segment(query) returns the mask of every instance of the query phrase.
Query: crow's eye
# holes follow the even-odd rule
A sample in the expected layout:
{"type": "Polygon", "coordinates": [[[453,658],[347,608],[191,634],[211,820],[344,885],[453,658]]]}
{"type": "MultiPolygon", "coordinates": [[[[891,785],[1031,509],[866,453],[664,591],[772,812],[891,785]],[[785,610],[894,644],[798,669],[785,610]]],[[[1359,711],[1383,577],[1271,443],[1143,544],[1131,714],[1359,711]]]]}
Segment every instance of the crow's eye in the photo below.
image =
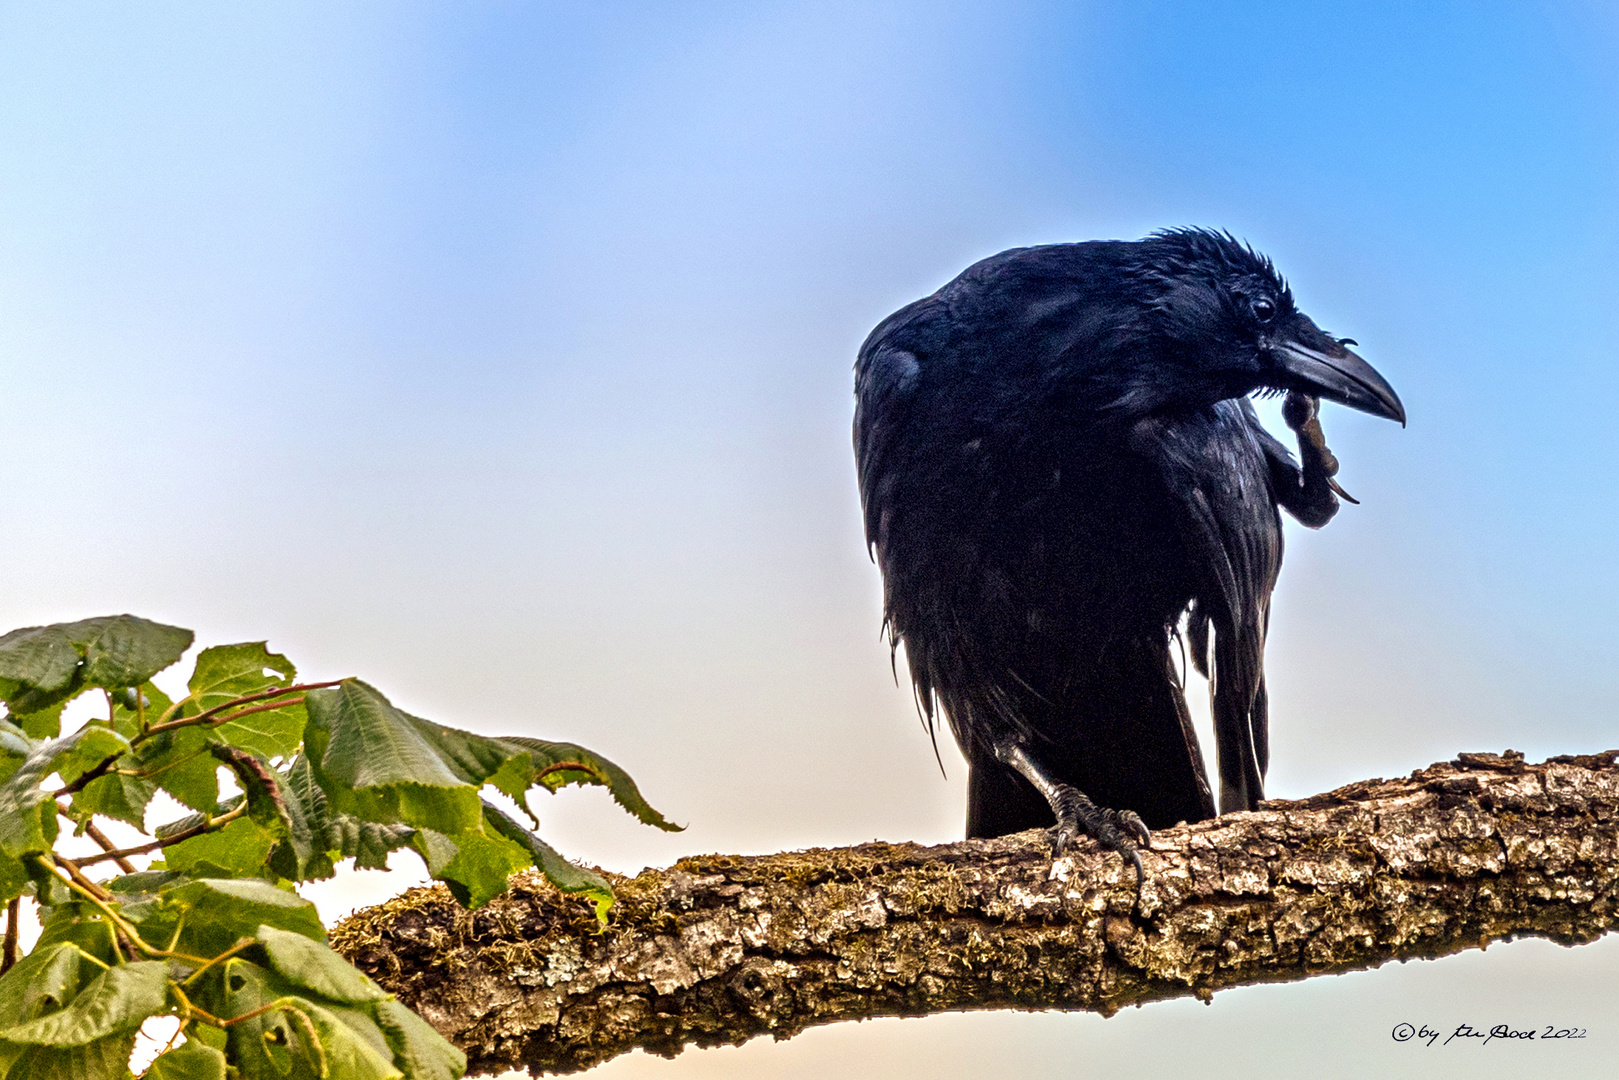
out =
{"type": "Polygon", "coordinates": [[[1275,316],[1275,306],[1273,302],[1266,298],[1261,297],[1251,300],[1251,309],[1257,321],[1263,324],[1268,323],[1275,316]]]}

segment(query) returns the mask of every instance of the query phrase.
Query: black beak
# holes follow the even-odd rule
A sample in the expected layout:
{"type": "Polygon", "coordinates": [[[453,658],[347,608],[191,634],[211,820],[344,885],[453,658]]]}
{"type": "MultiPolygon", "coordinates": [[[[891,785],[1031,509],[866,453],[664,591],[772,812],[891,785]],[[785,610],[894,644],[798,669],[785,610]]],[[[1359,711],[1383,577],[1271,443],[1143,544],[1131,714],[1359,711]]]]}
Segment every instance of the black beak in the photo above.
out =
{"type": "Polygon", "coordinates": [[[1406,423],[1405,410],[1396,392],[1379,373],[1354,352],[1324,335],[1320,335],[1320,342],[1307,345],[1296,339],[1285,339],[1275,342],[1269,349],[1272,360],[1281,370],[1283,388],[1330,400],[1373,415],[1406,423]]]}

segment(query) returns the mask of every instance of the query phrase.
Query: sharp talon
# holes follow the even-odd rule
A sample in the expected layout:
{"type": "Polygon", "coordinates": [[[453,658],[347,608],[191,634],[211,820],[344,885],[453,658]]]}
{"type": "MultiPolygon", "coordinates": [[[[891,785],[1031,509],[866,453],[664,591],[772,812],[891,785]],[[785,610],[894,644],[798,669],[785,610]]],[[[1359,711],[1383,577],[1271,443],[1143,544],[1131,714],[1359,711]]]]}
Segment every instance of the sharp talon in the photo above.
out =
{"type": "Polygon", "coordinates": [[[1144,870],[1137,846],[1150,844],[1151,834],[1138,814],[1133,811],[1099,807],[1082,792],[1068,784],[1051,781],[1029,758],[1022,748],[1012,743],[996,749],[997,758],[1011,765],[1031,781],[1048,801],[1057,820],[1049,831],[1053,849],[1053,860],[1062,856],[1071,842],[1083,834],[1095,839],[1104,850],[1116,851],[1136,869],[1138,896],[1144,879],[1144,870]]]}
{"type": "Polygon", "coordinates": [[[1336,480],[1328,476],[1327,481],[1329,486],[1339,497],[1352,504],[1359,505],[1359,501],[1347,493],[1336,480]]]}
{"type": "Polygon", "coordinates": [[[1136,842],[1138,846],[1150,847],[1151,833],[1139,816],[1132,811],[1123,811],[1120,815],[1120,821],[1125,830],[1136,842]]]}

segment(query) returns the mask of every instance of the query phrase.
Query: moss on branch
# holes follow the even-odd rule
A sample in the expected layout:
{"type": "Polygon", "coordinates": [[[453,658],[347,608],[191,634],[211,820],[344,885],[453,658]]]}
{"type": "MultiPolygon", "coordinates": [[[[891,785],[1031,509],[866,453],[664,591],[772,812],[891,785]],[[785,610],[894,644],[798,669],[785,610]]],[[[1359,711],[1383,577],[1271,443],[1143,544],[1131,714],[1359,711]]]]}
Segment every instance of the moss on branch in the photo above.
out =
{"type": "Polygon", "coordinates": [[[416,890],[349,918],[333,932],[334,945],[468,1053],[474,1073],[517,1067],[554,1072],[578,1071],[638,1047],[671,1057],[687,1045],[737,1044],[766,1033],[784,1039],[810,1026],[852,1019],[996,1008],[1114,1011],[1127,1005],[1380,965],[1391,959],[1440,956],[1514,937],[1541,936],[1570,946],[1595,940],[1619,921],[1619,751],[1529,764],[1513,752],[1464,755],[1397,780],[1365,780],[1303,801],[1270,801],[1257,810],[1161,831],[1143,856],[1147,877],[1138,899],[1126,864],[1086,841],[1054,863],[1042,832],[935,846],[880,843],[761,856],[696,856],[631,879],[611,877],[619,899],[610,928],[598,934],[588,904],[563,896],[532,874],[514,878],[510,892],[474,913],[460,908],[442,887],[416,890]]]}

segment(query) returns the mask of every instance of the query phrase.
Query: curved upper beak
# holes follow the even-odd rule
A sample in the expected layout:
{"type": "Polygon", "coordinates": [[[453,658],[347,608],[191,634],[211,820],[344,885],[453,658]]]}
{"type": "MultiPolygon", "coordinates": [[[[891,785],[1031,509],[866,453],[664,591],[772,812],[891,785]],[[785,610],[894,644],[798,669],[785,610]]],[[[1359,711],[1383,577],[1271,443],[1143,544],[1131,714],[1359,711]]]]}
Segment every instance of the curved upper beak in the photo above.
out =
{"type": "Polygon", "coordinates": [[[1305,344],[1294,338],[1280,340],[1270,347],[1270,355],[1284,374],[1284,388],[1331,400],[1373,415],[1406,423],[1406,414],[1400,399],[1390,384],[1367,362],[1343,345],[1321,334],[1322,343],[1318,346],[1305,344]]]}

